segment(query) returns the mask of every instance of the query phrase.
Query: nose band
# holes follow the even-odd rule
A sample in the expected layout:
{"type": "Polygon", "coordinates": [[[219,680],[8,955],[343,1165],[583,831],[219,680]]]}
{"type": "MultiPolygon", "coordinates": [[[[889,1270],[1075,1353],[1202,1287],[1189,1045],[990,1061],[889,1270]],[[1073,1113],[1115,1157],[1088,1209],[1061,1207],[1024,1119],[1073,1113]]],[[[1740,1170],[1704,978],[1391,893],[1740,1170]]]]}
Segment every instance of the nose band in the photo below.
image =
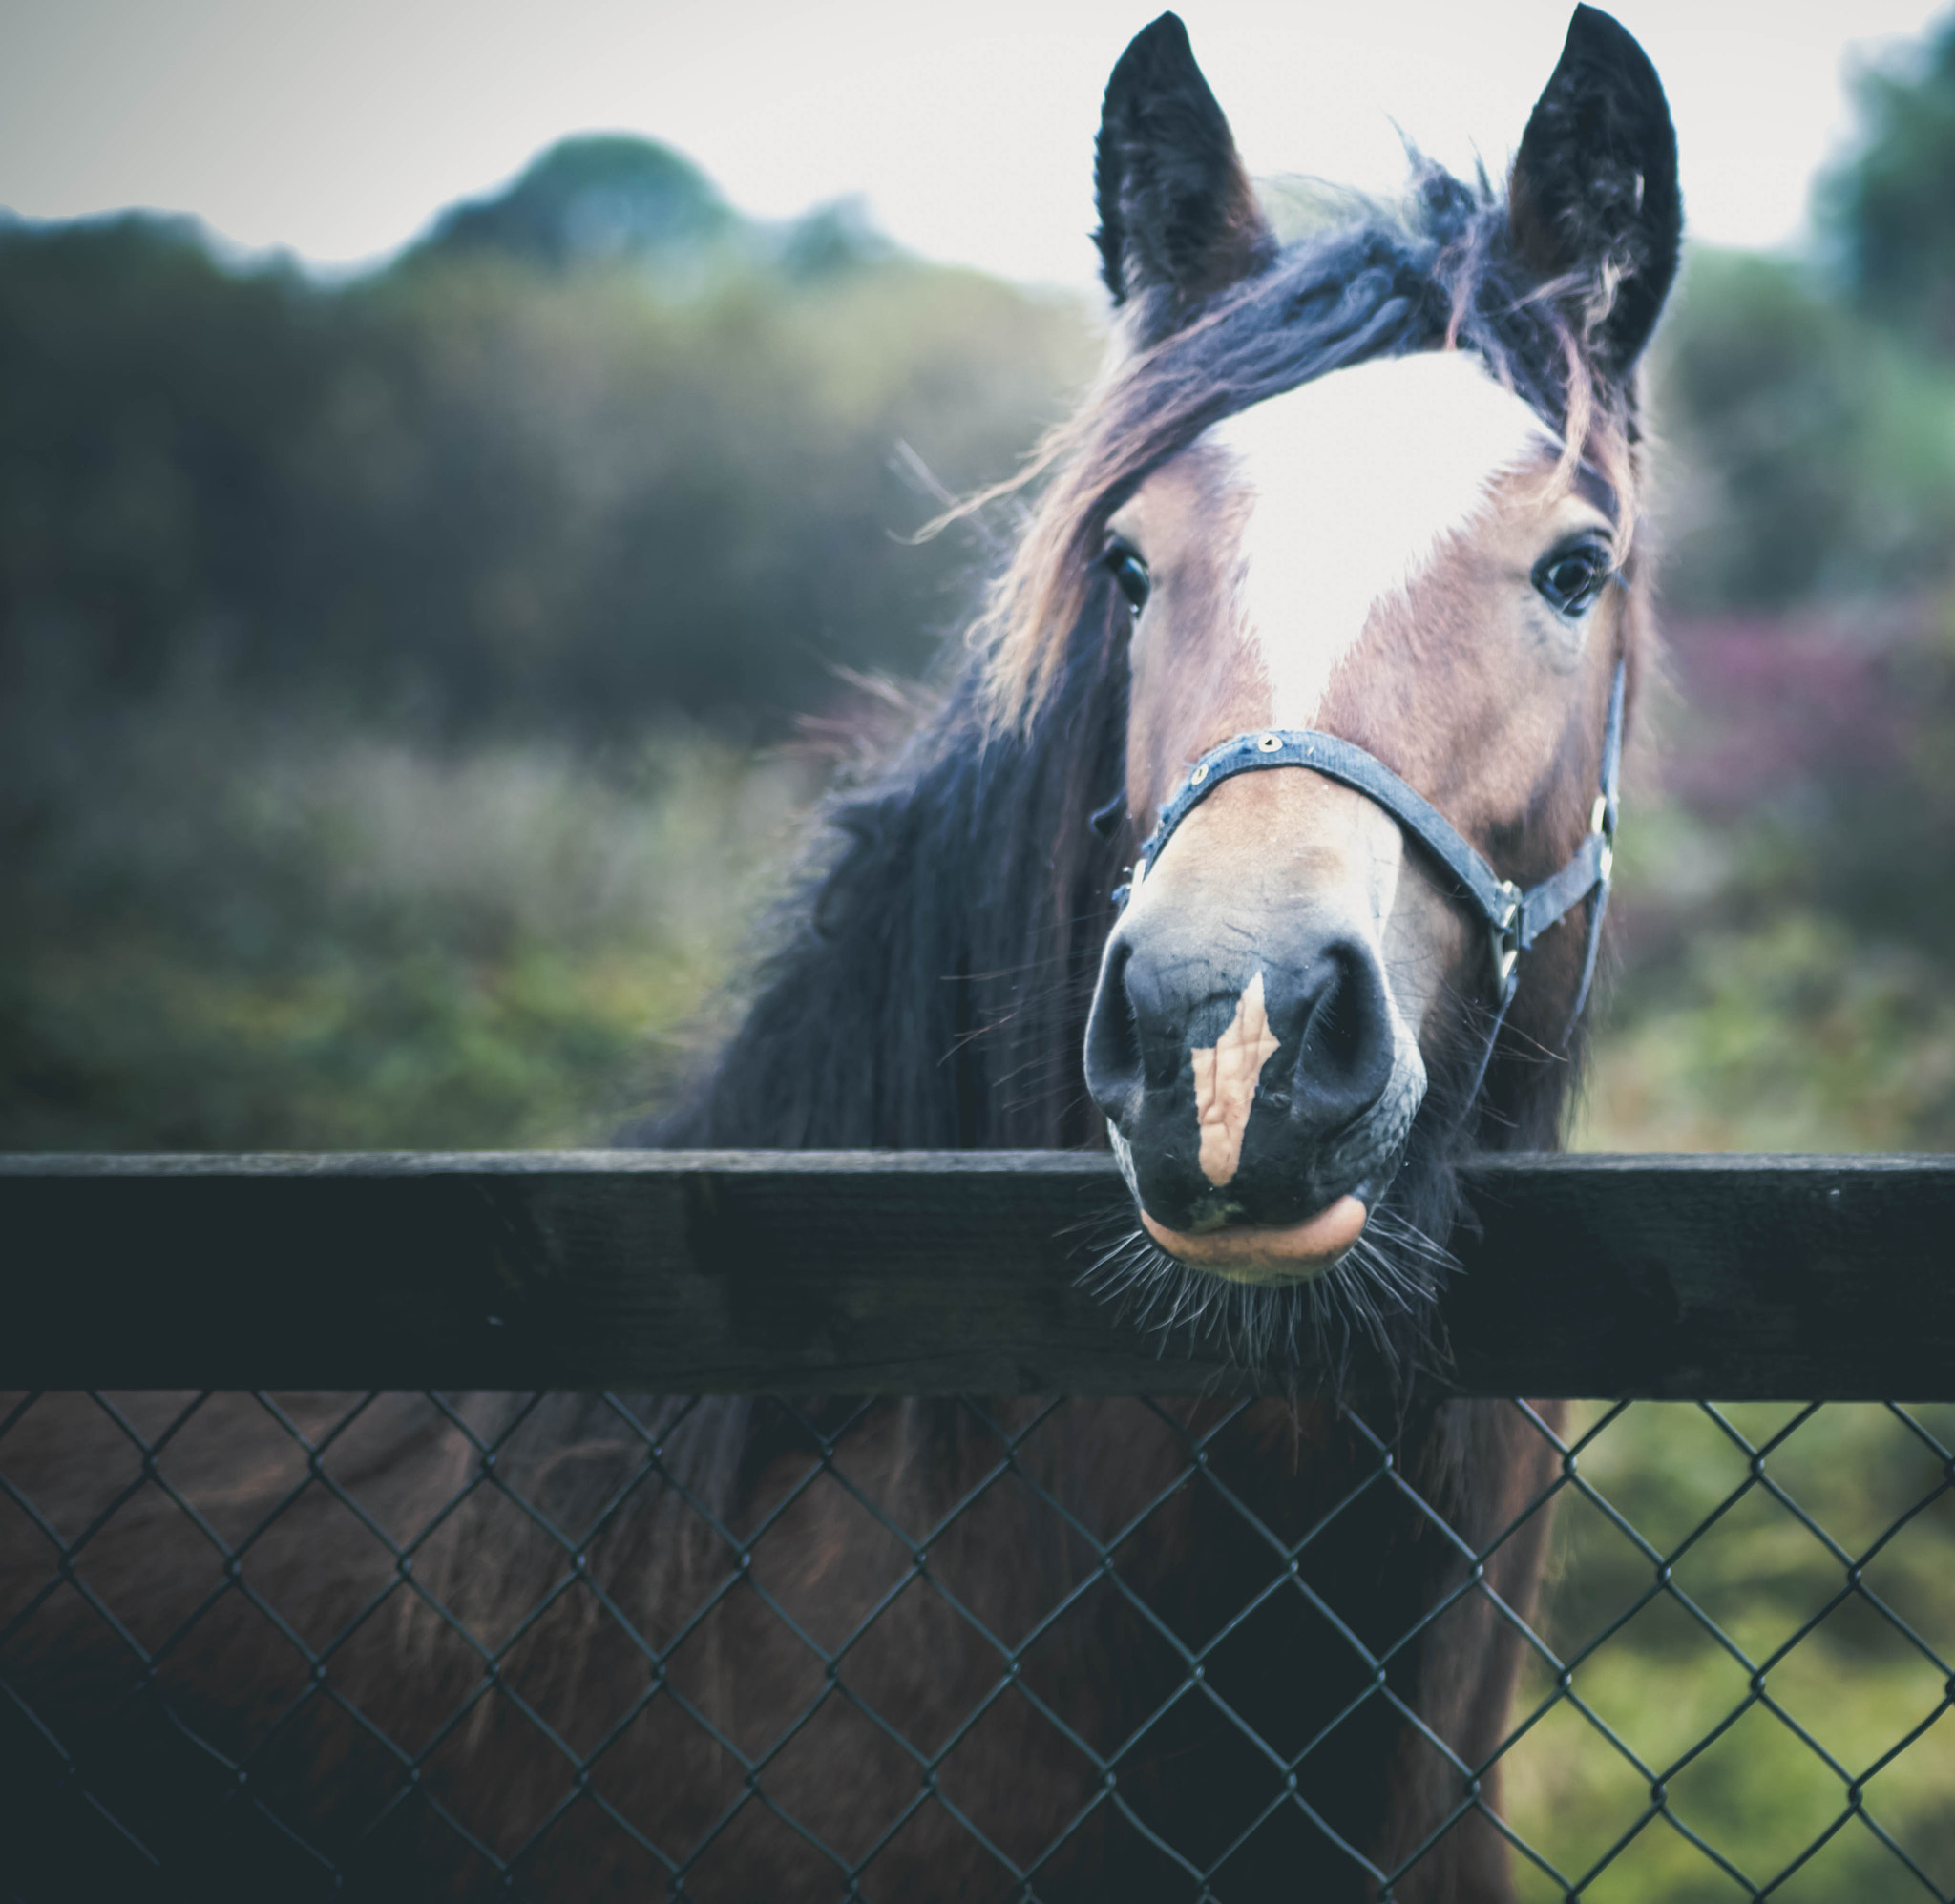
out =
{"type": "MultiPolygon", "coordinates": [[[[1427,800],[1376,757],[1348,740],[1315,730],[1269,729],[1236,735],[1203,755],[1161,813],[1155,829],[1139,850],[1135,884],[1145,880],[1188,815],[1221,783],[1244,773],[1282,767],[1310,769],[1356,789],[1386,811],[1453,876],[1460,896],[1477,912],[1486,928],[1499,1001],[1468,1101],[1476,1095],[1520,980],[1520,956],[1580,904],[1587,902],[1587,936],[1580,983],[1560,1044],[1566,1046],[1590,991],[1610,884],[1626,686],[1626,655],[1616,660],[1604,736],[1599,790],[1592,808],[1590,829],[1567,863],[1549,877],[1525,889],[1500,876],[1472,844],[1427,800]]],[[[1131,889],[1124,884],[1113,896],[1123,910],[1131,889]]]]}

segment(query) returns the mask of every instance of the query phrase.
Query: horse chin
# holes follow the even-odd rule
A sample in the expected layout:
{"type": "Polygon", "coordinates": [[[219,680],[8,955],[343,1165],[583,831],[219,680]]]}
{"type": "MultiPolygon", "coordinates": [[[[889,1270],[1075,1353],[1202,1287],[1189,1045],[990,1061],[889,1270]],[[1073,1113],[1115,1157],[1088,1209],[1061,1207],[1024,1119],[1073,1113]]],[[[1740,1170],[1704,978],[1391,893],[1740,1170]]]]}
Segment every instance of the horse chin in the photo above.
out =
{"type": "Polygon", "coordinates": [[[1341,1159],[1348,1189],[1330,1198],[1315,1213],[1297,1223],[1267,1224],[1241,1222],[1242,1207],[1222,1195],[1191,1211],[1178,1229],[1149,1213],[1142,1194],[1131,1145],[1114,1123],[1107,1126],[1108,1140],[1129,1189],[1143,1229],[1156,1247],[1185,1266],[1239,1285],[1268,1287],[1307,1285],[1335,1268],[1356,1247],[1397,1180],[1406,1156],[1411,1121],[1422,1095],[1423,1072],[1420,1068],[1416,1091],[1399,1094],[1396,1113],[1382,1128],[1374,1122],[1363,1144],[1351,1146],[1360,1154],[1341,1159]]]}
{"type": "Polygon", "coordinates": [[[1228,1226],[1200,1233],[1179,1232],[1167,1228],[1142,1209],[1140,1222],[1156,1245],[1185,1264],[1238,1284],[1260,1286],[1298,1285],[1310,1282],[1334,1267],[1359,1240],[1370,1215],[1367,1203],[1355,1194],[1344,1194],[1305,1223],[1284,1226],[1228,1226]]]}

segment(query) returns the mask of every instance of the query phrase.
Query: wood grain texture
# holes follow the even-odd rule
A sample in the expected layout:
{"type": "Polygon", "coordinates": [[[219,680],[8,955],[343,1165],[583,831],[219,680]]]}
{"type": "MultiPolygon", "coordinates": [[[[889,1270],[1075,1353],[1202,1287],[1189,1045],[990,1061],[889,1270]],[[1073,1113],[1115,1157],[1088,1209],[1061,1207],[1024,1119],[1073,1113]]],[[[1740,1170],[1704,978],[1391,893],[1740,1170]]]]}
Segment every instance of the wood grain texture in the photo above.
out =
{"type": "MultiPolygon", "coordinates": [[[[1133,1225],[1128,1201],[1109,1158],[1067,1153],[595,1153],[0,1159],[0,1385],[11,1387],[579,1388],[779,1392],[1245,1392],[1274,1385],[1206,1345],[1125,1324],[1080,1282],[1100,1250],[1133,1225]]],[[[1457,1240],[1463,1265],[1442,1306],[1453,1379],[1466,1394],[1955,1399],[1955,1158],[1519,1156],[1479,1164],[1469,1180],[1481,1234],[1457,1240]]]]}

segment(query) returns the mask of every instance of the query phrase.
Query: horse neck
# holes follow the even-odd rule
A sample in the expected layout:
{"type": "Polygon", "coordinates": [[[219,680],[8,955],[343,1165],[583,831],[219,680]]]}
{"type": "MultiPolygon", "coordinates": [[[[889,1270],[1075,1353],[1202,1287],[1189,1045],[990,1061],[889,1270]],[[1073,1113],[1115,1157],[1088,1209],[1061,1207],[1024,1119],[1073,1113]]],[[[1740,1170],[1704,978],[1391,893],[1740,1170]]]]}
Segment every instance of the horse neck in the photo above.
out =
{"type": "Polygon", "coordinates": [[[1104,1141],[1079,1071],[1084,1024],[1125,836],[1102,841],[1087,816],[1122,785],[1125,707],[1124,649],[1085,624],[1075,630],[1058,691],[1025,735],[986,736],[979,714],[977,665],[883,778],[831,808],[830,832],[841,845],[782,921],[780,948],[763,965],[758,993],[738,1033],[676,1116],[628,1136],[668,1145],[904,1148],[1073,1147],[1104,1141]]]}

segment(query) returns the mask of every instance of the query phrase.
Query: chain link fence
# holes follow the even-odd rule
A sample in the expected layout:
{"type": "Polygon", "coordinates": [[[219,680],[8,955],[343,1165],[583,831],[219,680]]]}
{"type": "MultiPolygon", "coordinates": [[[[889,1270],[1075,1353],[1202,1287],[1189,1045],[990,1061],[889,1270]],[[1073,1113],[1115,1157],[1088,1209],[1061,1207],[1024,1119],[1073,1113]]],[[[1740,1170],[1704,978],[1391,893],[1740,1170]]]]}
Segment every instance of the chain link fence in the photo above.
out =
{"type": "Polygon", "coordinates": [[[6,1893],[16,1897],[369,1895],[1265,1898],[1272,1872],[1341,1869],[1350,1895],[1419,1897],[1419,1869],[1449,1832],[1493,1830],[1509,1843],[1519,1898],[1949,1900],[1955,1881],[1955,1406],[1620,1404],[1556,1412],[1505,1403],[1544,1447],[1546,1483],[1482,1550],[1464,1545],[1404,1473],[1386,1432],[1347,1410],[1334,1421],[1356,1481],[1284,1526],[1243,1476],[1300,1417],[1283,1403],[648,1401],[625,1396],[144,1394],[14,1395],[0,1401],[0,1707],[6,1893]],[[1402,1700],[1394,1673],[1465,1599],[1522,1635],[1521,1680],[1498,1747],[1470,1763],[1402,1700]],[[1387,1637],[1325,1586],[1315,1558],[1387,1501],[1457,1551],[1459,1587],[1387,1637]],[[1384,1726],[1443,1758],[1446,1810],[1388,1866],[1315,1792],[1321,1769],[1384,1726]],[[1269,1662],[1300,1624],[1334,1634],[1350,1668],[1306,1728],[1272,1699],[1269,1662]],[[1226,1555],[1230,1595],[1195,1618],[1165,1591],[1161,1551],[1192,1539],[1226,1555]],[[1500,1550],[1539,1537],[1550,1514],[1548,1590],[1531,1614],[1496,1588],[1500,1550]],[[1065,1466],[1082,1410],[1135,1456],[1084,1475],[1065,1466]],[[935,1492],[905,1467],[920,1434],[938,1445],[935,1492]],[[1120,1672],[1118,1699],[1076,1667],[1097,1653],[1120,1672]],[[1190,1780],[1204,1797],[1192,1813],[1163,1793],[1190,1780]]]}

